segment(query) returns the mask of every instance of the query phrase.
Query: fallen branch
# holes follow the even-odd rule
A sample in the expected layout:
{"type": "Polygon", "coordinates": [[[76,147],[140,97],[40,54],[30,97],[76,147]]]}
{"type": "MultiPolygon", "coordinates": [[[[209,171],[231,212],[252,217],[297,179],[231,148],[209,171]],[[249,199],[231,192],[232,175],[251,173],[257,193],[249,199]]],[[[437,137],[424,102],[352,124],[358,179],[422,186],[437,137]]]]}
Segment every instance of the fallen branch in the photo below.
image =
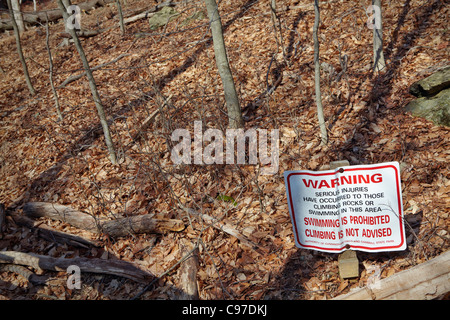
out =
{"type": "Polygon", "coordinates": [[[124,19],[124,24],[126,24],[134,22],[138,20],[146,18],[150,18],[154,14],[156,10],[154,11],[147,11],[131,17],[127,18],[124,19]]]}
{"type": "Polygon", "coordinates": [[[78,228],[92,232],[97,233],[99,229],[99,225],[97,220],[92,216],[82,212],[77,211],[69,207],[62,205],[53,203],[39,202],[31,202],[25,204],[23,210],[26,215],[30,217],[47,217],[54,220],[62,221],[78,228]]]}
{"type": "Polygon", "coordinates": [[[151,288],[151,286],[163,277],[168,274],[187,259],[197,250],[198,250],[198,243],[196,246],[185,255],[177,262],[169,268],[158,277],[156,277],[147,285],[135,296],[130,300],[136,300],[138,299],[146,292],[151,288]]]}
{"type": "Polygon", "coordinates": [[[141,19],[148,18],[149,18],[157,11],[161,8],[163,7],[170,6],[174,6],[175,4],[170,1],[168,1],[157,5],[154,7],[150,9],[133,16],[125,18],[123,21],[125,25],[126,24],[131,23],[141,19]]]}
{"type": "Polygon", "coordinates": [[[55,230],[52,228],[46,225],[23,216],[13,216],[13,220],[19,225],[24,226],[28,228],[36,230],[38,235],[39,236],[49,241],[53,242],[57,242],[63,244],[67,244],[72,246],[85,248],[94,247],[99,247],[101,246],[100,242],[82,237],[74,235],[64,232],[55,230]]]}
{"type": "MultiPolygon", "coordinates": [[[[123,53],[116,58],[110,61],[96,66],[91,68],[91,71],[94,71],[102,68],[108,65],[112,64],[116,62],[122,58],[129,55],[130,54],[123,53]]],[[[82,73],[68,78],[62,83],[62,84],[58,86],[58,89],[65,87],[68,84],[81,78],[85,75],[85,72],[82,73]]]]}
{"type": "Polygon", "coordinates": [[[372,285],[357,289],[335,298],[337,300],[392,300],[415,300],[432,299],[437,297],[450,291],[450,250],[437,257],[409,269],[405,270],[379,281],[372,285]]]}
{"type": "Polygon", "coordinates": [[[81,272],[98,273],[118,276],[127,278],[137,282],[147,283],[150,278],[153,278],[153,275],[140,269],[131,263],[119,260],[106,260],[95,258],[91,259],[87,258],[55,258],[47,256],[13,251],[0,251],[0,263],[5,264],[25,265],[33,268],[37,270],[63,271],[65,272],[69,266],[74,265],[79,267],[81,272]]]}
{"type": "Polygon", "coordinates": [[[227,223],[220,221],[206,214],[201,213],[189,208],[182,207],[183,210],[192,215],[200,218],[211,226],[228,234],[238,239],[243,244],[248,246],[263,256],[269,252],[268,248],[263,247],[247,238],[234,228],[227,223]]]}
{"type": "Polygon", "coordinates": [[[184,230],[185,226],[182,220],[172,219],[155,219],[149,214],[123,218],[109,221],[101,221],[88,214],[78,211],[66,206],[58,204],[42,202],[31,202],[26,204],[23,209],[26,215],[30,217],[47,217],[53,220],[59,220],[81,229],[96,233],[104,233],[112,237],[116,237],[125,236],[130,234],[143,233],[163,233],[169,231],[173,231],[178,232],[184,230]]]}
{"type": "Polygon", "coordinates": [[[171,0],[158,4],[152,8],[151,9],[147,9],[147,7],[137,9],[133,10],[134,9],[128,8],[131,9],[124,14],[124,18],[126,18],[137,15],[138,14],[146,12],[153,12],[158,10],[165,6],[175,6],[176,4],[177,3],[172,3],[172,0],[171,0]]]}
{"type": "Polygon", "coordinates": [[[184,230],[185,226],[183,220],[171,219],[156,219],[147,214],[148,215],[142,215],[123,218],[102,223],[101,227],[104,233],[110,236],[115,237],[125,236],[129,234],[148,233],[164,233],[168,231],[178,232],[184,230]]]}
{"type": "MultiPolygon", "coordinates": [[[[90,30],[82,30],[76,31],[78,37],[81,38],[87,38],[95,36],[101,33],[110,29],[112,28],[107,28],[109,29],[90,30]]],[[[58,35],[61,37],[71,39],[72,37],[69,33],[65,32],[62,32],[58,35]]]]}
{"type": "Polygon", "coordinates": [[[48,276],[44,275],[37,275],[26,268],[22,266],[13,264],[0,264],[0,271],[13,272],[18,274],[26,279],[26,280],[34,285],[42,285],[46,284],[49,278],[48,276]]]}

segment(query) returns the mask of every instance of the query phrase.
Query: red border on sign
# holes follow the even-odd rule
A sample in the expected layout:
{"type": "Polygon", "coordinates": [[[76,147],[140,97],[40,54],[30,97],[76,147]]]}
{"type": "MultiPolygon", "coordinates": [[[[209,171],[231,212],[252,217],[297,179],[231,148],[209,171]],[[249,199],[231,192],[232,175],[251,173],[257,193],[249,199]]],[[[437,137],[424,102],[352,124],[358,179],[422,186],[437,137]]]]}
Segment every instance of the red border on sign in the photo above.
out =
{"type": "Polygon", "coordinates": [[[312,248],[321,250],[336,251],[340,251],[346,248],[351,249],[362,249],[370,251],[392,249],[400,248],[404,243],[404,235],[402,219],[403,219],[401,207],[402,209],[399,175],[398,170],[395,166],[391,165],[384,165],[380,166],[365,168],[356,168],[346,167],[345,171],[372,170],[382,169],[389,168],[393,168],[395,172],[396,190],[398,202],[398,211],[401,241],[399,245],[392,246],[376,247],[377,248],[371,247],[350,245],[346,245],[342,247],[338,248],[327,248],[310,245],[305,245],[301,243],[299,238],[297,225],[292,199],[290,181],[290,177],[296,175],[304,175],[319,176],[334,175],[340,170],[338,168],[335,172],[327,173],[311,173],[307,172],[297,173],[290,173],[287,177],[287,181],[289,196],[289,204],[291,209],[292,215],[292,219],[294,224],[295,234],[298,243],[303,247],[308,248],[312,248]]]}

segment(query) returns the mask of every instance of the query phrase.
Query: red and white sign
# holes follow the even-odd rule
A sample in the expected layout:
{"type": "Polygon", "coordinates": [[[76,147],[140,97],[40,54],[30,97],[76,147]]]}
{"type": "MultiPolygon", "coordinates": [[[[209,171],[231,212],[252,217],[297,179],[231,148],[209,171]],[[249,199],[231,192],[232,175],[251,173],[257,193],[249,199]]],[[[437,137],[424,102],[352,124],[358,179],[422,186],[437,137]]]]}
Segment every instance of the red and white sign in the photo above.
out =
{"type": "Polygon", "coordinates": [[[349,249],[373,252],[406,250],[401,192],[400,173],[398,161],[374,165],[359,165],[343,167],[337,169],[317,172],[313,171],[288,171],[284,173],[289,209],[293,225],[295,239],[297,247],[328,252],[340,252],[349,249]]]}

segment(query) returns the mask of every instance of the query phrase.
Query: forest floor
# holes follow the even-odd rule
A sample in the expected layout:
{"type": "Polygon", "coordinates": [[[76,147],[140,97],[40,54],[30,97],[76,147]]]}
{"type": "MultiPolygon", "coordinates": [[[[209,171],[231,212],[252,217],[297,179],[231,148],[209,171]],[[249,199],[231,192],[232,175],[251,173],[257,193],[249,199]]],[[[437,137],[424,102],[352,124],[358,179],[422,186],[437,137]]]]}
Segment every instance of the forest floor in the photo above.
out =
{"type": "MultiPolygon", "coordinates": [[[[58,121],[49,80],[49,63],[45,42],[45,26],[28,28],[21,39],[32,81],[38,93],[31,98],[27,89],[12,32],[0,34],[0,201],[7,209],[7,226],[0,244],[0,250],[12,250],[66,258],[80,257],[124,260],[134,264],[158,277],[180,261],[186,248],[199,242],[199,268],[197,277],[200,299],[329,299],[366,284],[376,268],[382,279],[435,257],[449,248],[450,176],[450,129],[410,115],[403,107],[414,98],[407,92],[410,85],[449,64],[448,6],[442,1],[383,1],[384,46],[387,71],[379,75],[372,74],[372,31],[366,26],[368,1],[321,1],[320,56],[322,63],[322,90],[325,118],[328,126],[329,144],[321,147],[315,104],[312,30],[314,19],[312,1],[277,0],[282,31],[285,59],[275,37],[268,1],[246,0],[222,0],[219,6],[230,63],[248,128],[280,129],[279,171],[273,175],[259,175],[259,165],[174,165],[170,159],[171,133],[177,128],[193,129],[195,120],[201,120],[204,128],[226,128],[227,120],[220,78],[217,72],[207,18],[187,19],[197,12],[207,14],[202,1],[181,1],[174,7],[180,14],[166,25],[151,31],[146,18],[127,25],[125,36],[119,30],[116,6],[112,4],[81,14],[81,25],[87,29],[109,29],[94,37],[81,39],[91,67],[110,61],[124,53],[128,55],[94,74],[120,160],[117,166],[109,162],[103,137],[87,81],[84,77],[57,90],[65,119],[58,121]],[[300,169],[318,170],[332,161],[346,159],[353,165],[398,161],[401,166],[402,194],[406,224],[407,250],[397,252],[375,253],[358,252],[361,275],[355,283],[339,279],[337,255],[296,248],[288,209],[283,171],[300,169]],[[61,222],[41,219],[43,223],[59,230],[79,234],[101,241],[102,247],[82,249],[43,240],[35,231],[15,224],[11,216],[23,214],[23,205],[32,201],[58,202],[94,216],[111,219],[148,213],[160,218],[183,219],[187,226],[183,231],[160,234],[135,234],[115,239],[88,233],[61,222]],[[179,208],[179,203],[227,222],[268,252],[261,254],[230,235],[188,215],[179,208]],[[143,120],[157,108],[163,110],[139,140],[132,139],[143,120]],[[282,80],[271,94],[253,104],[280,76],[282,80]]],[[[0,271],[0,299],[129,299],[142,290],[146,284],[114,276],[83,273],[81,290],[66,288],[67,272],[38,271],[52,276],[51,283],[35,287],[14,272],[0,271]]],[[[62,21],[50,25],[50,45],[53,57],[55,86],[59,85],[70,76],[81,72],[82,66],[74,45],[59,46],[64,28],[62,21]]],[[[158,280],[141,298],[146,299],[177,299],[181,277],[177,266],[158,280]]],[[[153,7],[157,2],[142,0],[128,0],[123,9],[125,14],[137,9],[153,7]]],[[[38,11],[56,7],[54,2],[38,3],[38,11]]],[[[32,11],[32,3],[25,3],[23,11],[32,11]]]]}

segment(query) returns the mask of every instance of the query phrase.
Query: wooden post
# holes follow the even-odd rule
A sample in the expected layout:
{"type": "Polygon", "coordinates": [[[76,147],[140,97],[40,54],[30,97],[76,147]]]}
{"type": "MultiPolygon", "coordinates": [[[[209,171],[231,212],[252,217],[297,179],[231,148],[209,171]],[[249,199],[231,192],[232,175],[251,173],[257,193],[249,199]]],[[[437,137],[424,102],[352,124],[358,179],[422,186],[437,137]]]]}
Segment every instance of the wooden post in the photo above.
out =
{"type": "MultiPolygon", "coordinates": [[[[346,279],[357,278],[359,275],[359,262],[357,256],[356,251],[352,250],[347,250],[340,254],[338,258],[339,270],[339,274],[341,279],[346,279]]],[[[345,166],[350,166],[349,161],[345,160],[337,161],[330,162],[330,170],[345,166]]]]}
{"type": "Polygon", "coordinates": [[[449,292],[450,290],[450,251],[446,251],[439,256],[406,270],[404,270],[370,285],[350,291],[349,293],[339,296],[333,299],[340,300],[403,300],[434,299],[449,292]]]}

